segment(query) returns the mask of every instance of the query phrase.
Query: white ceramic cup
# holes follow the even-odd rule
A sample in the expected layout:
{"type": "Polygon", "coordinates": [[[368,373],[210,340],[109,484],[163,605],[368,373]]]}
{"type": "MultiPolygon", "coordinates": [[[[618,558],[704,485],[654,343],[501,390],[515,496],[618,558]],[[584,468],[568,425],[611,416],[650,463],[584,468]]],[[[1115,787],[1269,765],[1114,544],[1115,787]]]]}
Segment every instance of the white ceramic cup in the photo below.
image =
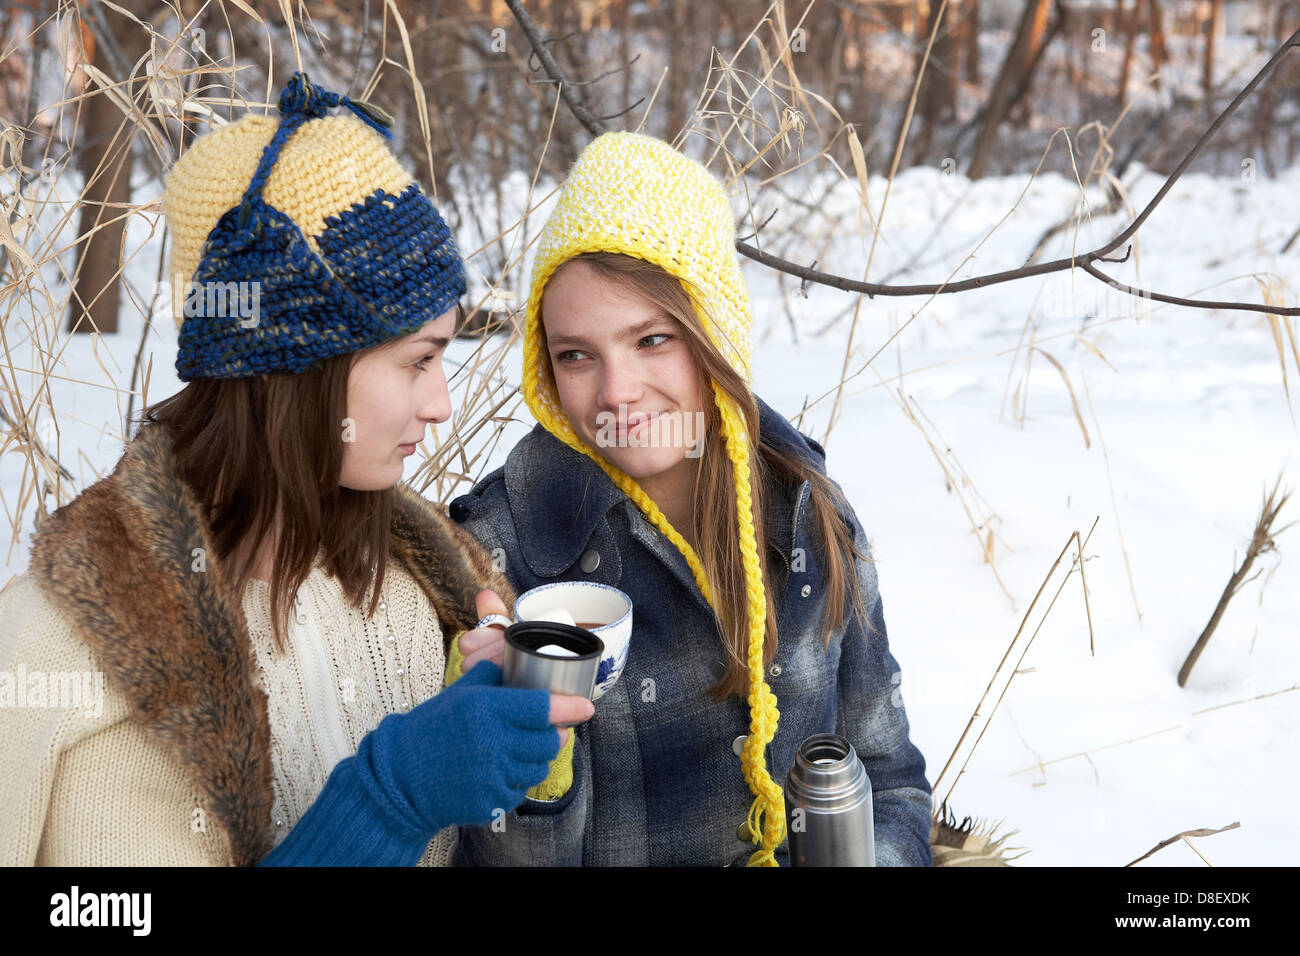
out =
{"type": "MultiPolygon", "coordinates": [[[[578,624],[598,624],[587,629],[601,639],[605,648],[597,672],[596,684],[591,699],[596,700],[618,680],[626,663],[632,630],[632,602],[624,592],[611,586],[595,582],[577,581],[545,584],[520,594],[513,608],[514,621],[555,620],[547,613],[561,608],[578,624]]],[[[492,614],[479,621],[477,627],[499,624],[505,626],[514,622],[502,615],[492,614]]]]}

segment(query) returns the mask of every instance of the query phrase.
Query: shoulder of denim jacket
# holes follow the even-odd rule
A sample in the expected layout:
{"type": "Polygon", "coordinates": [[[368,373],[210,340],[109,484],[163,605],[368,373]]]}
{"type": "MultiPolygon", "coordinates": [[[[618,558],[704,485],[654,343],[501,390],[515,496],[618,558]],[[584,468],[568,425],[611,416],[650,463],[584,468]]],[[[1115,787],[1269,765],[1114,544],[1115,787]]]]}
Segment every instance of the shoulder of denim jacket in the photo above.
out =
{"type": "Polygon", "coordinates": [[[806,434],[800,431],[799,435],[812,451],[816,452],[824,464],[826,459],[826,453],[824,447],[817,441],[806,434]]]}
{"type": "Polygon", "coordinates": [[[505,494],[504,467],[499,467],[476,482],[469,491],[455,498],[448,506],[450,517],[457,522],[462,522],[473,516],[477,510],[492,503],[489,499],[499,494],[504,501],[505,494]]]}

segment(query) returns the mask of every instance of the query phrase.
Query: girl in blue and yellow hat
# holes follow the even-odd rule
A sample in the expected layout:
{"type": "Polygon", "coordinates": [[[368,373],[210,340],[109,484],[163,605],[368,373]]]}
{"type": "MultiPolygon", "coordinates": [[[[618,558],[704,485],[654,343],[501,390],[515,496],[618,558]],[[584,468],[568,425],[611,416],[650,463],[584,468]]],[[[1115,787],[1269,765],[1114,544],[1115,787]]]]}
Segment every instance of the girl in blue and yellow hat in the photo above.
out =
{"type": "Polygon", "coordinates": [[[298,73],[279,97],[279,116],[249,115],[198,138],[168,175],[162,203],[170,232],[181,391],[149,409],[114,470],[44,520],[34,537],[30,569],[0,592],[0,865],[441,865],[449,861],[459,824],[486,822],[544,780],[564,740],[553,724],[585,719],[590,701],[502,687],[499,667],[472,652],[448,675],[445,656],[460,631],[472,638],[490,587],[509,599],[509,585],[477,542],[401,480],[404,460],[451,408],[442,360],[466,286],[462,261],[445,222],[388,147],[389,126],[373,108],[315,86],[298,73]]]}
{"type": "MultiPolygon", "coordinates": [[[[497,470],[452,504],[451,516],[507,561],[506,574],[519,592],[551,581],[592,580],[621,588],[634,603],[634,630],[625,671],[552,765],[551,775],[502,827],[464,829],[456,858],[461,863],[689,865],[778,865],[786,861],[782,783],[799,744],[811,734],[835,732],[849,740],[865,764],[873,788],[876,862],[881,865],[930,865],[931,793],[922,756],[911,740],[864,530],[825,468],[825,451],[751,392],[751,307],[736,256],[733,214],[722,186],[705,168],[658,139],[631,133],[606,133],[583,150],[539,239],[526,315],[522,391],[538,424],[497,470]]],[[[481,631],[461,642],[479,651],[481,631]]]]}

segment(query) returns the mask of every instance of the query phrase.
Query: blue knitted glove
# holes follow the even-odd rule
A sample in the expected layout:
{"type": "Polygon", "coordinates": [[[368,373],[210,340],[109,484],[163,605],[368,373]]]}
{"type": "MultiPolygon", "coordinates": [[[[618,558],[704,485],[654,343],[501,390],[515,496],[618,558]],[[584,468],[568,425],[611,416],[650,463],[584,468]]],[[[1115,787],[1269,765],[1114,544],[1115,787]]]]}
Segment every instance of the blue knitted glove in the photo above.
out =
{"type": "Polygon", "coordinates": [[[527,790],[547,777],[549,765],[559,752],[559,734],[549,723],[549,695],[544,691],[500,687],[501,669],[484,660],[452,685],[407,713],[389,715],[361,741],[357,754],[338,763],[317,800],[283,842],[258,865],[414,865],[433,836],[448,825],[489,823],[496,811],[510,811],[523,802],[527,790]]]}

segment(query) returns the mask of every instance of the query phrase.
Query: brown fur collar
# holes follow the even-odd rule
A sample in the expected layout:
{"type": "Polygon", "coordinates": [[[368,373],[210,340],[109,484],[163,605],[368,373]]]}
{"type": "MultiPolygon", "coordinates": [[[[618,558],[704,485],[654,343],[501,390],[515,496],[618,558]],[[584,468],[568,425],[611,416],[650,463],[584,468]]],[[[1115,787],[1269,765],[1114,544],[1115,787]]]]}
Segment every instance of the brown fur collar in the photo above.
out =
{"type": "MultiPolygon", "coordinates": [[[[170,439],[158,425],[145,424],[111,473],[44,520],[34,538],[30,569],[46,595],[91,646],[131,704],[133,719],[156,734],[181,760],[229,834],[232,861],[239,865],[254,864],[272,847],[272,765],[266,695],[255,683],[255,666],[240,598],[218,560],[193,491],[176,476],[170,439]],[[206,572],[191,571],[196,548],[204,548],[206,572]]],[[[390,551],[424,588],[448,637],[476,623],[475,594],[483,587],[493,587],[511,607],[515,593],[476,539],[445,516],[442,509],[403,484],[397,487],[390,551]]]]}

